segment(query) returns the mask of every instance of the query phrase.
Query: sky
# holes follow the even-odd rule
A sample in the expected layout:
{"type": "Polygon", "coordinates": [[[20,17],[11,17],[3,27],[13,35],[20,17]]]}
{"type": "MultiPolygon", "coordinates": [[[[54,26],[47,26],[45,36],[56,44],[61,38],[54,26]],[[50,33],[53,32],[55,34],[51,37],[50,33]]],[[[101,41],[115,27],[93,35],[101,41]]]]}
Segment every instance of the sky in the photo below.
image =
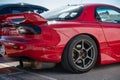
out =
{"type": "Polygon", "coordinates": [[[54,8],[69,4],[75,4],[88,3],[101,3],[110,4],[120,7],[120,0],[0,0],[0,4],[13,3],[21,3],[21,2],[33,4],[40,5],[45,7],[49,9],[54,9],[54,8]]]}

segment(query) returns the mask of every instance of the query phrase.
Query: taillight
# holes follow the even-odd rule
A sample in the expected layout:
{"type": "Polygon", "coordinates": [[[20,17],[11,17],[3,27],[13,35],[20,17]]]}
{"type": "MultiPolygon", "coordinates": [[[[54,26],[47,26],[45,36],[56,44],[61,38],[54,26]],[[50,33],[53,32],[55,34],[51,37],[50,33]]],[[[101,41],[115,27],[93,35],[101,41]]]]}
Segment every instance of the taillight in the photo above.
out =
{"type": "Polygon", "coordinates": [[[35,34],[40,34],[41,32],[41,28],[39,26],[33,25],[20,25],[18,28],[18,32],[21,34],[32,34],[30,35],[35,34]]]}
{"type": "Polygon", "coordinates": [[[15,45],[14,44],[13,49],[20,50],[24,50],[25,48],[25,46],[23,45],[15,45]]]}

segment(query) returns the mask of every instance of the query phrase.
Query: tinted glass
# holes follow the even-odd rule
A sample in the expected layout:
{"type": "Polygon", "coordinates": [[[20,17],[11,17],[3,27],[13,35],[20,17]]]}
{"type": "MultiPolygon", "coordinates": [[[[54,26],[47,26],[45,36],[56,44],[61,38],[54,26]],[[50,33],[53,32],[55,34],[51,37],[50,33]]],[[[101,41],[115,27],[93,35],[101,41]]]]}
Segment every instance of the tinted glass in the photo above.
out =
{"type": "Polygon", "coordinates": [[[43,13],[42,14],[43,17],[49,20],[69,20],[74,19],[78,17],[79,17],[82,12],[83,8],[83,6],[66,6],[53,10],[43,13]]]}
{"type": "Polygon", "coordinates": [[[7,7],[0,10],[0,15],[8,14],[12,13],[11,12],[9,7],[7,7]]]}
{"type": "Polygon", "coordinates": [[[27,7],[11,7],[11,13],[14,14],[19,14],[25,12],[29,12],[31,10],[27,7]]]}
{"type": "Polygon", "coordinates": [[[120,9],[109,7],[98,7],[96,11],[99,16],[101,21],[104,22],[118,23],[120,23],[120,9]]]}

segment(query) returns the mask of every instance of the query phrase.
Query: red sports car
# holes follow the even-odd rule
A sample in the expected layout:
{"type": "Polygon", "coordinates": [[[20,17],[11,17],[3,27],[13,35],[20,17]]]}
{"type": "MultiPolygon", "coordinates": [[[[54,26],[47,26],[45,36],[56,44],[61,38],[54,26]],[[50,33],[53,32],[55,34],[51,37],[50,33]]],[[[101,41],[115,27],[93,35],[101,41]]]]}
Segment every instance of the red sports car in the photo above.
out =
{"type": "Polygon", "coordinates": [[[2,49],[3,52],[6,51],[5,54],[11,57],[20,57],[20,58],[24,57],[39,61],[44,62],[58,63],[61,62],[64,68],[69,71],[74,72],[84,72],[88,71],[93,68],[96,63],[101,64],[108,64],[118,62],[120,62],[120,12],[120,8],[113,6],[105,4],[86,4],[82,5],[69,5],[59,8],[55,10],[49,11],[45,13],[41,16],[37,14],[33,13],[14,14],[2,16],[0,18],[2,38],[1,36],[2,49]]]}

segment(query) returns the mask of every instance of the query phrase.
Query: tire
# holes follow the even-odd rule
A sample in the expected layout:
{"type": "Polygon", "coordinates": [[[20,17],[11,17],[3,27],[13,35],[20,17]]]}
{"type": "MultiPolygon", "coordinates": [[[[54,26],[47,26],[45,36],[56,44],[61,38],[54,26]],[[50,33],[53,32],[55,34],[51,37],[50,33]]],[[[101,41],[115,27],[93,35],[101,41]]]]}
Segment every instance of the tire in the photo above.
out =
{"type": "Polygon", "coordinates": [[[81,35],[79,36],[78,36],[74,38],[69,42],[64,51],[62,57],[62,64],[63,68],[67,70],[68,71],[76,73],[81,73],[86,72],[92,69],[95,65],[97,61],[98,53],[97,46],[95,42],[90,36],[85,35],[81,35]]]}

